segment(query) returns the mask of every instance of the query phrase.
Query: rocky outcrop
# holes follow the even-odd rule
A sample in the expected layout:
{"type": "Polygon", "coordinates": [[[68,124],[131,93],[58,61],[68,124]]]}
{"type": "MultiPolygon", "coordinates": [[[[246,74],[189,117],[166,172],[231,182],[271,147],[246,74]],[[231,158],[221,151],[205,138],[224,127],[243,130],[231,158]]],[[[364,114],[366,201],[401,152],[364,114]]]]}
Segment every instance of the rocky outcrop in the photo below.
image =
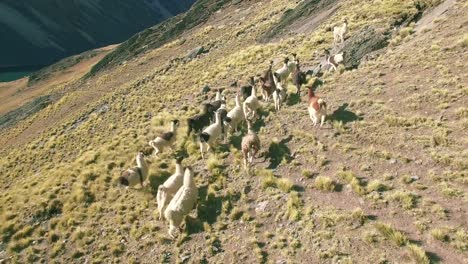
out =
{"type": "Polygon", "coordinates": [[[370,27],[367,27],[349,37],[344,43],[343,48],[339,50],[345,53],[343,65],[344,63],[345,68],[357,68],[363,58],[365,58],[376,51],[386,47],[388,43],[390,36],[387,32],[370,27]]]}

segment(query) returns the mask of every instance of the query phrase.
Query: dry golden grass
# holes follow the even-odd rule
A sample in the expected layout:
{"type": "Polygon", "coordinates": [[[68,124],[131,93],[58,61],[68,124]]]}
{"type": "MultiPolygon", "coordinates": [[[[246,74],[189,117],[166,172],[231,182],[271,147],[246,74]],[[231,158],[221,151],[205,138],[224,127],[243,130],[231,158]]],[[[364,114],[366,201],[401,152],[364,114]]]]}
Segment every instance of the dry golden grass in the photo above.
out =
{"type": "MultiPolygon", "coordinates": [[[[444,253],[444,261],[456,263],[467,250],[467,227],[457,219],[455,208],[466,202],[466,140],[461,139],[468,124],[466,110],[466,76],[459,73],[464,63],[452,60],[454,54],[465,48],[466,35],[425,37],[419,33],[413,34],[413,25],[407,25],[394,36],[391,43],[398,42],[379,57],[351,71],[340,68],[341,74],[324,75],[325,84],[317,91],[327,98],[333,119],[325,129],[312,128],[301,98],[289,104],[278,114],[273,113],[270,106],[264,104],[264,124],[259,121],[262,152],[249,175],[243,171],[237,137],[232,137],[229,145],[220,146],[205,162],[201,161],[197,141],[185,137],[186,127],[184,120],[195,113],[204,98],[199,93],[202,86],[226,87],[234,80],[257,74],[265,70],[269,61],[296,52],[305,66],[312,66],[319,58],[312,52],[329,46],[334,36],[326,29],[348,16],[351,35],[367,25],[389,28],[400,19],[418,14],[413,1],[343,1],[341,8],[310,34],[286,36],[274,43],[260,44],[255,40],[288,9],[297,5],[290,1],[244,1],[218,13],[205,25],[162,47],[91,79],[56,103],[6,133],[9,138],[27,131],[30,124],[61,114],[78,99],[94,96],[100,98],[87,104],[76,114],[63,117],[29,143],[5,151],[0,159],[1,185],[0,232],[5,251],[0,250],[0,258],[11,257],[13,262],[83,262],[87,259],[97,262],[224,262],[268,263],[280,259],[296,262],[374,263],[407,261],[409,256],[415,263],[429,263],[424,247],[435,238],[445,242],[433,254],[444,253]],[[167,236],[167,223],[157,220],[155,193],[158,187],[173,171],[173,153],[169,151],[156,158],[148,156],[150,175],[145,187],[125,189],[116,183],[121,171],[135,165],[134,156],[137,151],[151,152],[146,143],[168,127],[171,118],[181,118],[181,133],[175,145],[177,150],[185,149],[189,156],[183,163],[195,167],[200,194],[198,204],[184,222],[182,235],[173,242],[167,236]],[[192,61],[170,60],[183,57],[190,48],[201,45],[210,47],[209,52],[192,61]],[[85,89],[110,88],[88,96],[85,89]],[[350,185],[352,192],[347,192],[341,184],[350,185]],[[407,241],[421,240],[420,247],[407,241]],[[106,111],[99,111],[105,104],[110,108],[106,111]],[[415,174],[420,177],[417,181],[410,177],[415,174]],[[291,134],[292,140],[281,142],[291,134]],[[455,46],[447,50],[448,42],[455,46]]],[[[440,20],[438,26],[450,26],[450,21],[440,20]]],[[[232,101],[234,91],[228,89],[228,101],[232,101]]],[[[437,27],[422,34],[432,34],[439,31],[437,27]]],[[[434,5],[434,0],[420,3],[434,5]]]]}

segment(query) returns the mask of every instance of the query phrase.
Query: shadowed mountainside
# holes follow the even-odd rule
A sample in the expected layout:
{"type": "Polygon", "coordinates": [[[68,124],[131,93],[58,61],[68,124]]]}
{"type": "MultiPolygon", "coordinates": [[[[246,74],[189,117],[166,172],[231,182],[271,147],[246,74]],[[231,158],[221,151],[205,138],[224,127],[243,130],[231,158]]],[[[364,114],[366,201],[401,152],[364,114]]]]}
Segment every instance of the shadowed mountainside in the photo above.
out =
{"type": "Polygon", "coordinates": [[[128,1],[124,0],[78,1],[38,0],[34,1],[16,0],[8,0],[0,2],[0,42],[2,43],[0,53],[0,67],[38,65],[46,65],[67,56],[95,48],[121,42],[137,32],[187,10],[193,4],[194,0],[182,0],[178,1],[166,0],[144,0],[128,1]]]}

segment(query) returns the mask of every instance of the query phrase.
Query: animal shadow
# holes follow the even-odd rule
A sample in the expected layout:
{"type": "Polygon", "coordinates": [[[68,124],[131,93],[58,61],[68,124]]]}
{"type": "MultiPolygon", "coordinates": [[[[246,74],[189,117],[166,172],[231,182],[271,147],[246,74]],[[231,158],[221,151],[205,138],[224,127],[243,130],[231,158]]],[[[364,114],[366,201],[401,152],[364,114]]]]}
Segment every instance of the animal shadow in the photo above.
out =
{"type": "Polygon", "coordinates": [[[187,223],[186,230],[189,234],[198,233],[204,231],[203,223],[205,222],[209,224],[215,223],[222,210],[223,198],[210,193],[208,195],[208,185],[205,185],[198,188],[199,196],[197,207],[197,219],[191,219],[187,223]]]}
{"type": "Polygon", "coordinates": [[[269,147],[268,151],[266,154],[265,158],[270,160],[270,164],[268,168],[269,169],[273,169],[277,168],[279,164],[284,160],[282,159],[286,159],[288,162],[292,160],[291,156],[291,152],[289,148],[286,144],[291,141],[292,137],[292,135],[291,135],[286,138],[277,143],[278,142],[272,142],[269,147]]]}
{"type": "Polygon", "coordinates": [[[151,173],[148,178],[150,184],[149,185],[150,190],[153,195],[156,195],[158,190],[159,185],[163,184],[172,174],[169,171],[165,170],[161,170],[156,173],[157,174],[151,173]]]}
{"type": "Polygon", "coordinates": [[[243,134],[245,134],[245,133],[241,131],[240,134],[238,131],[236,135],[231,135],[230,140],[229,140],[231,145],[232,145],[237,149],[241,149],[241,145],[243,134]]]}
{"type": "Polygon", "coordinates": [[[287,105],[290,106],[297,104],[301,102],[301,98],[299,94],[293,93],[294,94],[289,94],[288,98],[287,99],[287,105]]]}
{"type": "Polygon", "coordinates": [[[354,113],[350,111],[346,110],[346,108],[350,105],[346,103],[342,105],[338,108],[338,109],[334,111],[330,117],[333,120],[340,121],[344,124],[358,120],[362,120],[362,118],[358,116],[354,113]]]}

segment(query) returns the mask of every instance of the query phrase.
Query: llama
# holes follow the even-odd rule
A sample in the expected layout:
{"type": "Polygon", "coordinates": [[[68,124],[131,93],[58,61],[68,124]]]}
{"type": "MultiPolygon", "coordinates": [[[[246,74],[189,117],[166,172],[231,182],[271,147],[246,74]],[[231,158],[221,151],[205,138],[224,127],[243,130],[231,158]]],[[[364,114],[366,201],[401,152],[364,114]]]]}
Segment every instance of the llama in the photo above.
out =
{"type": "MultiPolygon", "coordinates": [[[[221,106],[221,105],[226,103],[225,100],[225,96],[223,95],[221,96],[220,94],[220,99],[216,99],[216,100],[210,103],[209,103],[213,112],[213,113],[218,110],[221,106]]],[[[215,97],[218,98],[218,95],[215,97]]]]}
{"type": "Polygon", "coordinates": [[[297,54],[296,53],[292,53],[293,59],[294,60],[289,61],[287,65],[288,65],[288,71],[291,73],[295,70],[298,64],[297,54]]]}
{"type": "Polygon", "coordinates": [[[260,140],[258,136],[254,131],[252,128],[251,120],[247,120],[248,132],[243,138],[241,144],[244,161],[244,165],[246,169],[252,165],[253,159],[259,150],[260,148],[260,140]]]}
{"type": "Polygon", "coordinates": [[[256,95],[256,91],[255,87],[256,86],[252,87],[252,92],[250,96],[244,101],[243,105],[243,109],[246,119],[248,119],[255,118],[257,115],[257,111],[260,107],[260,103],[256,95]]]}
{"type": "Polygon", "coordinates": [[[300,89],[303,84],[306,84],[306,74],[300,70],[299,60],[297,58],[296,62],[297,62],[296,68],[292,71],[292,80],[297,89],[296,94],[300,95],[300,89]]]}
{"type": "Polygon", "coordinates": [[[323,127],[324,122],[325,122],[327,111],[327,106],[324,100],[316,96],[313,91],[313,86],[309,86],[308,89],[308,96],[309,100],[308,105],[308,110],[309,114],[314,126],[316,126],[319,119],[321,120],[320,127],[323,127]]]}
{"type": "Polygon", "coordinates": [[[183,178],[184,172],[183,167],[181,163],[184,158],[180,157],[175,160],[175,170],[174,174],[169,177],[165,182],[158,187],[157,196],[157,203],[159,214],[159,219],[162,220],[164,216],[162,216],[167,206],[173,197],[182,185],[183,183],[183,178]]]}
{"type": "Polygon", "coordinates": [[[249,78],[249,80],[248,84],[244,84],[240,86],[239,90],[240,92],[243,96],[243,100],[245,100],[251,95],[252,87],[255,85],[254,78],[253,76],[249,78]]]}
{"type": "MultiPolygon", "coordinates": [[[[237,93],[236,98],[236,105],[233,109],[228,112],[224,122],[224,123],[227,129],[228,127],[233,131],[237,132],[238,126],[244,119],[245,121],[245,117],[243,109],[241,102],[241,95],[237,93]]],[[[227,134],[227,130],[226,128],[226,133],[224,134],[227,134]]]]}
{"type": "Polygon", "coordinates": [[[216,112],[215,116],[216,114],[215,122],[203,130],[203,131],[200,135],[200,150],[202,158],[204,160],[205,145],[208,145],[207,151],[214,148],[214,144],[216,141],[220,136],[222,132],[221,112],[217,111],[216,112]]]}
{"type": "Polygon", "coordinates": [[[277,87],[277,88],[273,94],[273,99],[275,106],[275,111],[279,111],[283,102],[287,99],[287,94],[286,89],[283,88],[282,83],[281,85],[281,79],[279,79],[280,82],[278,82],[277,87]]]}
{"type": "Polygon", "coordinates": [[[171,125],[171,130],[167,132],[163,133],[158,136],[153,140],[152,139],[149,143],[150,147],[151,145],[155,150],[154,156],[160,153],[167,147],[172,147],[172,146],[176,139],[176,131],[179,124],[179,120],[172,120],[171,125]]]}
{"type": "Polygon", "coordinates": [[[224,100],[223,102],[218,110],[219,114],[220,112],[221,128],[221,136],[223,136],[223,141],[227,140],[226,139],[225,132],[227,130],[224,124],[224,122],[226,119],[228,113],[226,108],[226,104],[224,100]]]}
{"type": "Polygon", "coordinates": [[[201,113],[198,114],[190,118],[188,118],[187,122],[188,128],[187,135],[188,137],[193,130],[196,133],[200,133],[204,127],[210,126],[210,122],[214,113],[214,111],[210,103],[204,103],[203,106],[201,113]]]}
{"type": "Polygon", "coordinates": [[[265,102],[269,102],[269,100],[272,96],[276,88],[275,82],[273,76],[272,68],[273,64],[273,61],[270,61],[269,67],[262,77],[259,78],[260,80],[262,91],[262,95],[263,99],[265,102]]]}
{"type": "Polygon", "coordinates": [[[343,62],[344,60],[344,58],[345,52],[340,53],[332,56],[330,55],[330,51],[326,49],[325,51],[326,59],[326,63],[331,66],[330,71],[332,71],[332,69],[336,71],[339,64],[343,62]]]}
{"type": "Polygon", "coordinates": [[[289,66],[289,59],[290,58],[286,57],[283,62],[283,67],[274,72],[273,75],[276,86],[280,80],[286,81],[290,73],[290,68],[288,68],[293,66],[289,66]]]}
{"type": "Polygon", "coordinates": [[[335,26],[333,31],[334,41],[334,46],[336,46],[337,42],[341,41],[340,42],[341,46],[344,42],[344,37],[348,30],[348,24],[347,19],[344,19],[343,25],[341,27],[339,26],[335,26]]]}
{"type": "Polygon", "coordinates": [[[132,168],[127,169],[127,170],[122,173],[119,179],[120,184],[124,185],[125,186],[132,187],[140,183],[142,187],[148,175],[149,169],[143,153],[142,152],[138,152],[136,156],[136,160],[137,166],[132,168]]]}
{"type": "Polygon", "coordinates": [[[164,216],[169,222],[169,228],[168,233],[171,238],[175,239],[174,233],[178,228],[180,233],[182,231],[180,226],[184,218],[192,209],[196,203],[198,198],[198,189],[195,183],[194,178],[194,173],[192,168],[188,167],[185,171],[183,179],[183,185],[179,189],[172,199],[164,212],[164,216]]]}

